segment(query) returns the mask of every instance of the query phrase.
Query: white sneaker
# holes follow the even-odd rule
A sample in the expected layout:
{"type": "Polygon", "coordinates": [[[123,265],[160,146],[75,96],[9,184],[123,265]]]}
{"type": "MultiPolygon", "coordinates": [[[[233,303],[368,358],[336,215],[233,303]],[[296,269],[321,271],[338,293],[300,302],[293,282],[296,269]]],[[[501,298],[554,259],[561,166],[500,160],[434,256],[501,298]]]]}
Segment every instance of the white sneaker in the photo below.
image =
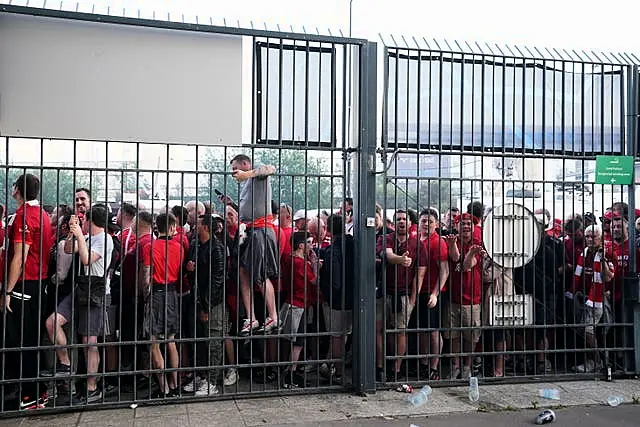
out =
{"type": "Polygon", "coordinates": [[[459,367],[454,367],[456,368],[452,368],[452,370],[449,376],[449,379],[452,380],[456,380],[460,374],[461,372],[459,367]]]}
{"type": "Polygon", "coordinates": [[[236,384],[238,378],[237,377],[237,372],[236,368],[230,368],[225,371],[223,382],[224,386],[230,386],[236,384]]]}
{"type": "Polygon", "coordinates": [[[183,391],[186,393],[192,393],[197,390],[200,386],[203,380],[199,377],[198,376],[194,376],[193,380],[183,387],[183,391]]]}
{"type": "Polygon", "coordinates": [[[461,379],[463,380],[467,380],[472,376],[472,372],[471,367],[463,367],[461,379]]]}
{"type": "Polygon", "coordinates": [[[195,396],[204,396],[215,395],[219,393],[219,391],[216,385],[214,384],[210,384],[207,379],[203,379],[200,384],[199,388],[195,391],[195,396]]]}

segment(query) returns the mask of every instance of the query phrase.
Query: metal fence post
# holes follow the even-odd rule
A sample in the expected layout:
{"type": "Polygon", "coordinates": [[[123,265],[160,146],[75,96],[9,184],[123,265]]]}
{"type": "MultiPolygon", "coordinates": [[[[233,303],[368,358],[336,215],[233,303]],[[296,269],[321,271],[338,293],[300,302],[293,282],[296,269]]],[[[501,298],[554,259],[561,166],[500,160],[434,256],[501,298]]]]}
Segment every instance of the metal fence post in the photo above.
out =
{"type": "Polygon", "coordinates": [[[357,262],[355,274],[355,284],[353,342],[353,383],[357,393],[375,392],[375,357],[376,353],[375,340],[375,324],[376,320],[375,303],[375,169],[377,94],[377,44],[370,42],[361,45],[359,57],[359,86],[358,95],[359,119],[357,161],[356,165],[357,193],[354,198],[355,207],[356,245],[357,262]]]}
{"type": "MultiPolygon", "coordinates": [[[[625,292],[633,303],[633,317],[634,369],[636,373],[640,372],[640,293],[638,275],[636,264],[635,195],[635,177],[628,189],[629,219],[629,253],[630,281],[625,292]],[[633,295],[628,295],[630,290],[633,295]]],[[[635,157],[637,153],[638,87],[638,67],[633,64],[627,77],[627,116],[626,149],[627,155],[635,157]]]]}

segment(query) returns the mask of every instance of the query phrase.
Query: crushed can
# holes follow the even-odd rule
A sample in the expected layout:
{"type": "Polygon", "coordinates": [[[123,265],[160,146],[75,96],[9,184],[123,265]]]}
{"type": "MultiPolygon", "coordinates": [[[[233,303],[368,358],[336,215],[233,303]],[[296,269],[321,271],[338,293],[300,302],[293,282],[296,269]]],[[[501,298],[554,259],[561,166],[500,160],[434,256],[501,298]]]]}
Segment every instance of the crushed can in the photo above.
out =
{"type": "Polygon", "coordinates": [[[555,412],[549,409],[545,409],[537,416],[535,422],[539,425],[551,423],[556,420],[555,412]]]}
{"type": "Polygon", "coordinates": [[[407,384],[401,384],[403,385],[399,385],[396,389],[397,392],[406,393],[412,393],[413,391],[413,389],[411,385],[407,384]]]}

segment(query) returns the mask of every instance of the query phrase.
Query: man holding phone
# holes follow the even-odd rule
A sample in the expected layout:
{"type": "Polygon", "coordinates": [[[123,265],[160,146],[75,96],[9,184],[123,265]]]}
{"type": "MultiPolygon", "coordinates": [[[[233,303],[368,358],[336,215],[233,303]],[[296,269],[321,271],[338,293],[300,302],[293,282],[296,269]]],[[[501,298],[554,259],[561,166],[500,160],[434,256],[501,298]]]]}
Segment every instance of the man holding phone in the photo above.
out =
{"type": "MultiPolygon", "coordinates": [[[[100,363],[100,355],[97,347],[98,337],[108,335],[110,332],[104,304],[95,305],[91,302],[84,306],[73,292],[63,299],[55,312],[50,315],[46,322],[46,328],[52,343],[60,347],[56,350],[58,361],[53,370],[42,371],[41,375],[47,377],[68,377],[71,373],[71,364],[67,348],[67,338],[62,328],[67,323],[75,320],[76,331],[82,338],[82,343],[91,345],[84,348],[88,374],[86,394],[77,396],[71,401],[75,405],[84,405],[102,400],[102,392],[97,386],[97,375],[100,363]]],[[[104,281],[104,300],[110,293],[108,269],[113,253],[114,246],[113,239],[106,232],[108,217],[106,209],[95,205],[86,214],[85,220],[80,224],[78,216],[73,215],[69,222],[70,233],[65,242],[64,251],[68,254],[78,254],[79,265],[75,265],[76,286],[80,275],[89,276],[96,282],[104,281]]]]}

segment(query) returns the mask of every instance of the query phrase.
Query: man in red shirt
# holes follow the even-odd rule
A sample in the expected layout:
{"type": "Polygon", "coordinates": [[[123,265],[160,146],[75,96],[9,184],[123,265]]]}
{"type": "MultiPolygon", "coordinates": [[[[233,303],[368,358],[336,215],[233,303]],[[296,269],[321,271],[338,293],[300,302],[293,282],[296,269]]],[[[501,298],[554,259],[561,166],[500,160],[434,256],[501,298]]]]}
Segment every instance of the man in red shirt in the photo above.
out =
{"type": "Polygon", "coordinates": [[[133,205],[126,203],[122,203],[116,217],[116,223],[120,226],[121,230],[119,237],[122,247],[121,254],[125,254],[129,252],[130,249],[135,247],[135,233],[133,230],[134,220],[138,210],[133,205]]]}
{"type": "MultiPolygon", "coordinates": [[[[153,240],[153,216],[148,212],[142,211],[137,213],[132,226],[132,231],[135,235],[136,246],[130,247],[128,253],[122,255],[121,272],[122,306],[122,322],[121,333],[123,341],[135,341],[143,339],[142,326],[144,322],[144,300],[139,290],[138,277],[138,267],[142,262],[142,249],[153,240]]],[[[138,360],[140,369],[148,368],[148,361],[147,346],[139,345],[138,350],[138,360]]],[[[134,363],[134,346],[123,346],[123,364],[134,363]]],[[[144,382],[148,382],[148,377],[144,377],[144,382]]]]}
{"type": "Polygon", "coordinates": [[[184,229],[189,213],[187,209],[183,207],[175,205],[171,210],[171,212],[176,218],[176,228],[175,232],[174,239],[179,241],[182,245],[185,251],[188,252],[190,248],[190,243],[186,232],[184,229]]]}
{"type": "Polygon", "coordinates": [[[292,209],[289,205],[283,204],[280,206],[278,227],[276,229],[276,237],[279,241],[280,255],[282,256],[291,253],[292,249],[291,242],[291,238],[293,230],[292,209]]]}
{"type": "Polygon", "coordinates": [[[449,274],[448,252],[446,242],[435,232],[439,225],[438,213],[433,209],[426,209],[420,213],[420,228],[422,232],[426,232],[426,239],[422,241],[418,251],[418,265],[417,288],[418,292],[417,311],[418,327],[432,329],[430,333],[424,333],[420,341],[421,349],[421,354],[432,354],[431,361],[427,358],[420,361],[422,368],[421,374],[424,379],[436,380],[440,378],[438,370],[439,356],[442,346],[442,339],[439,331],[441,318],[439,299],[441,292],[445,290],[449,274]],[[428,345],[430,341],[432,352],[428,352],[428,345]],[[430,336],[429,341],[426,335],[430,336]]]}
{"type": "MultiPolygon", "coordinates": [[[[406,354],[407,344],[406,330],[415,304],[417,293],[415,279],[416,258],[418,251],[418,238],[410,236],[411,221],[405,210],[398,210],[395,214],[395,232],[379,237],[378,244],[383,245],[386,262],[386,298],[381,298],[376,301],[377,318],[384,319],[386,314],[387,323],[391,328],[399,330],[395,335],[396,343],[388,343],[389,348],[395,349],[397,359],[395,360],[393,372],[388,373],[387,381],[399,381],[402,358],[406,354]]],[[[380,329],[377,333],[383,333],[380,329]]],[[[379,248],[378,253],[383,251],[379,248]]]]}
{"type": "Polygon", "coordinates": [[[307,228],[307,232],[312,235],[314,247],[319,249],[323,249],[327,247],[331,244],[331,238],[327,231],[327,225],[321,218],[317,217],[310,221],[307,228]]]}
{"type": "Polygon", "coordinates": [[[312,247],[307,241],[307,236],[305,232],[295,232],[292,237],[293,252],[283,256],[281,262],[282,285],[287,294],[287,298],[280,311],[279,316],[283,323],[282,334],[292,334],[287,339],[291,344],[290,354],[291,366],[286,369],[282,378],[282,384],[284,388],[293,388],[304,387],[305,383],[304,376],[295,369],[304,345],[304,338],[295,334],[306,332],[306,320],[305,311],[310,307],[315,306],[319,291],[317,286],[318,266],[317,256],[312,247]]]}
{"type": "Polygon", "coordinates": [[[484,216],[485,207],[481,201],[477,201],[470,203],[467,207],[467,213],[471,214],[475,218],[476,224],[474,228],[473,235],[473,243],[477,245],[482,245],[482,223],[484,216]]]}
{"type": "MultiPolygon", "coordinates": [[[[482,290],[482,247],[473,243],[473,231],[475,219],[471,214],[465,213],[456,218],[459,234],[451,234],[444,237],[448,247],[451,283],[451,295],[450,316],[452,329],[450,334],[452,353],[459,353],[461,348],[467,353],[473,350],[480,337],[482,290]],[[474,329],[467,329],[462,332],[458,328],[476,328],[474,329]]],[[[471,375],[471,356],[465,356],[461,379],[468,379],[471,375]]],[[[449,379],[456,379],[461,375],[459,358],[455,357],[453,363],[453,370],[449,379]]]]}
{"type": "MultiPolygon", "coordinates": [[[[16,213],[9,221],[7,233],[8,241],[0,261],[3,267],[7,262],[7,273],[0,278],[3,284],[0,296],[0,308],[4,310],[6,317],[4,328],[5,348],[37,347],[39,343],[40,319],[40,303],[45,297],[42,286],[46,282],[50,249],[52,244],[51,224],[47,214],[40,206],[37,198],[40,191],[40,180],[32,174],[23,174],[13,184],[12,196],[19,206],[16,213]]],[[[38,378],[38,350],[24,350],[15,352],[8,352],[4,363],[6,376],[16,378],[38,378]]],[[[41,408],[48,402],[47,388],[34,381],[20,383],[20,410],[41,408]]]]}
{"type": "MultiPolygon", "coordinates": [[[[158,232],[158,237],[156,241],[151,241],[142,248],[142,262],[140,272],[140,282],[143,287],[144,294],[148,296],[145,308],[145,328],[152,341],[151,347],[152,361],[155,369],[165,370],[165,362],[160,347],[160,340],[169,340],[166,344],[169,368],[178,368],[179,360],[176,343],[172,341],[179,329],[179,313],[177,288],[184,251],[180,243],[172,238],[175,234],[176,220],[172,214],[159,214],[156,220],[158,232]]],[[[158,398],[179,394],[177,370],[169,373],[165,382],[165,373],[159,373],[157,377],[160,389],[158,398]]]]}
{"type": "MultiPolygon", "coordinates": [[[[606,285],[606,290],[611,294],[613,302],[613,314],[616,323],[623,323],[626,321],[624,313],[624,305],[622,300],[624,283],[624,278],[630,276],[629,250],[628,231],[628,218],[623,215],[627,213],[613,211],[612,215],[611,230],[612,242],[605,242],[605,258],[613,262],[615,274],[613,280],[606,285]]],[[[614,346],[617,347],[623,346],[626,339],[625,328],[619,327],[614,328],[614,346]]],[[[636,271],[640,271],[640,252],[636,247],[636,271]]],[[[623,355],[621,352],[616,355],[619,365],[623,366],[623,355]]]]}

